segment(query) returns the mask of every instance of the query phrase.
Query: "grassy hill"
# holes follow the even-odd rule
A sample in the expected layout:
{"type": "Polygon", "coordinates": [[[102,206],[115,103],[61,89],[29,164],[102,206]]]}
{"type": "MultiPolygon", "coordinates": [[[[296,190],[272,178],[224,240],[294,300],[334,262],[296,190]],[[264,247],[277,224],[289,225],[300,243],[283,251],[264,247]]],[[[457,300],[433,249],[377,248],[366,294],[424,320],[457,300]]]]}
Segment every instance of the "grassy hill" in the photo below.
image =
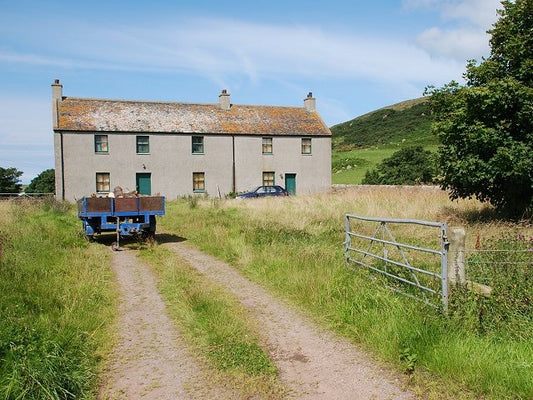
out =
{"type": "Polygon", "coordinates": [[[427,98],[423,97],[382,108],[358,117],[354,119],[331,127],[333,152],[332,157],[333,183],[344,184],[359,184],[367,171],[399,149],[407,146],[420,145],[429,150],[435,150],[438,145],[438,138],[431,133],[431,126],[433,119],[431,115],[427,98]]]}

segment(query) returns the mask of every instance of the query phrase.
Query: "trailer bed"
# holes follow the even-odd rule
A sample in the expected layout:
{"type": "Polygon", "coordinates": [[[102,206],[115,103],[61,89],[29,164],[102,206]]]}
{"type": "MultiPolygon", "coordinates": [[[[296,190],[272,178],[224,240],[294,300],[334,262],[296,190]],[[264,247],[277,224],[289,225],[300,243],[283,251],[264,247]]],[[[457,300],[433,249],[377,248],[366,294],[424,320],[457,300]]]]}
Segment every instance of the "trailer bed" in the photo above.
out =
{"type": "Polygon", "coordinates": [[[147,235],[154,235],[156,228],[156,216],[165,214],[165,196],[144,196],[142,197],[125,197],[121,198],[103,197],[84,197],[78,201],[78,217],[83,223],[85,235],[89,237],[93,237],[93,235],[105,232],[115,232],[121,236],[127,236],[140,234],[147,235]]]}

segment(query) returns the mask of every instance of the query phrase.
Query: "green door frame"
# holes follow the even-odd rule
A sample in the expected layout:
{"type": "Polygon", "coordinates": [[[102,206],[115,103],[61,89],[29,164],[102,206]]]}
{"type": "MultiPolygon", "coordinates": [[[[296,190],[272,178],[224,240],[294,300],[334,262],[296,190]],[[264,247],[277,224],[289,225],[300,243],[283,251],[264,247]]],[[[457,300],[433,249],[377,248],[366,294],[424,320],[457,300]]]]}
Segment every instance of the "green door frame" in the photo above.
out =
{"type": "Polygon", "coordinates": [[[139,193],[140,194],[147,195],[151,195],[151,173],[137,173],[136,176],[136,189],[139,193]]]}

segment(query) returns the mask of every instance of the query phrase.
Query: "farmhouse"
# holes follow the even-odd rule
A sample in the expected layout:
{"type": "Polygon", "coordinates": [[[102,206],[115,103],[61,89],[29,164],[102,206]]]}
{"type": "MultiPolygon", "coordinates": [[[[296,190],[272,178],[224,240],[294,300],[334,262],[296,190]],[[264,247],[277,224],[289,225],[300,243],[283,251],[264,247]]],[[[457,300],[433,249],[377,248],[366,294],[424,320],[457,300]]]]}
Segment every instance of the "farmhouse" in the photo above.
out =
{"type": "Polygon", "coordinates": [[[63,96],[63,86],[57,79],[52,85],[52,105],[55,153],[56,195],[57,199],[72,201],[93,193],[104,196],[120,185],[126,192],[136,190],[143,195],[159,193],[169,198],[197,194],[216,196],[244,191],[260,185],[281,185],[294,194],[309,193],[327,190],[331,187],[331,133],[315,109],[315,100],[309,92],[302,107],[243,105],[231,104],[229,93],[223,90],[216,104],[195,104],[179,102],[158,102],[79,98],[63,96]]]}

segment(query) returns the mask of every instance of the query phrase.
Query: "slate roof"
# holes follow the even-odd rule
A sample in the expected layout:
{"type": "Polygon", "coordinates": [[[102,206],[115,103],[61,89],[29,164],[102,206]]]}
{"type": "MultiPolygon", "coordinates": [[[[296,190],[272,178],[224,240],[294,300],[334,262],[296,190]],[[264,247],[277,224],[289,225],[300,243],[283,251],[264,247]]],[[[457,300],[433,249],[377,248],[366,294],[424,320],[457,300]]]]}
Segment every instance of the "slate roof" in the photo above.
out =
{"type": "Polygon", "coordinates": [[[55,131],[110,132],[183,133],[257,135],[291,135],[330,136],[331,132],[316,111],[309,111],[303,107],[259,106],[255,105],[231,105],[230,110],[222,110],[218,104],[197,104],[173,102],[155,102],[76,98],[64,97],[58,104],[58,124],[55,131]]]}

